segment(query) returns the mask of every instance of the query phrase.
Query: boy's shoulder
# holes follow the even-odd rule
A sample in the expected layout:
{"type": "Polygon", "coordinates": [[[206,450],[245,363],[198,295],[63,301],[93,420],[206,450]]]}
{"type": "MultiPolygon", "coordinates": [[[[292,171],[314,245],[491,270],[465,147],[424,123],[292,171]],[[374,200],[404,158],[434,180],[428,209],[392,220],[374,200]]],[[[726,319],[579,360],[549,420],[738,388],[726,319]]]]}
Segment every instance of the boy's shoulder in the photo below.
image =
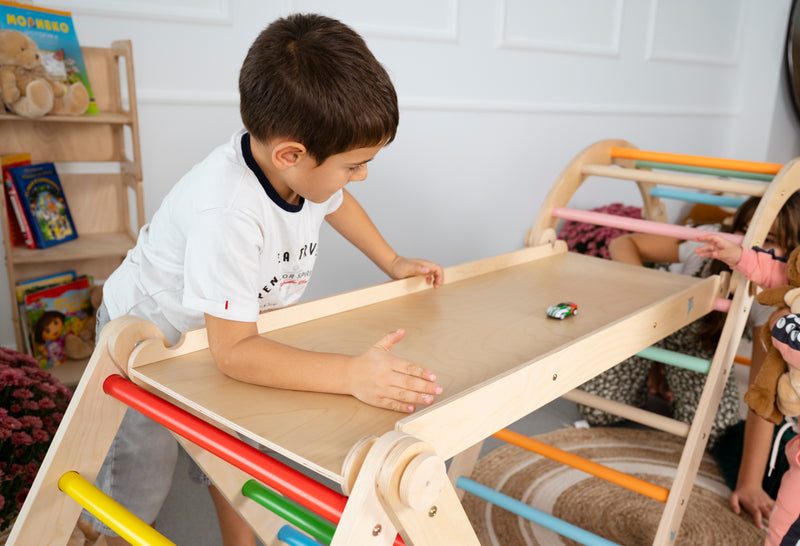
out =
{"type": "Polygon", "coordinates": [[[239,131],[224,143],[215,148],[183,176],[170,193],[176,198],[186,199],[190,198],[198,204],[199,208],[231,206],[236,200],[253,204],[254,198],[259,196],[260,185],[242,157],[241,142],[243,132],[239,131]]]}

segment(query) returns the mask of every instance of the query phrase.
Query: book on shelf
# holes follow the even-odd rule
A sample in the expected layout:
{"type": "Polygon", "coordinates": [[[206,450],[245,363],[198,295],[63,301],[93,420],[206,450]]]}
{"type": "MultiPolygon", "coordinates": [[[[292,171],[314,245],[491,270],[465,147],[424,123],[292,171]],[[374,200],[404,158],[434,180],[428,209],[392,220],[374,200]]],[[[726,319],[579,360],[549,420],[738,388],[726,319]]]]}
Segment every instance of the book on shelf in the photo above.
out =
{"type": "Polygon", "coordinates": [[[94,313],[90,296],[91,278],[83,276],[69,282],[27,293],[25,297],[26,318],[31,336],[33,355],[43,369],[51,368],[66,361],[65,343],[68,336],[80,334],[94,313]]]}
{"type": "Polygon", "coordinates": [[[93,96],[80,45],[70,12],[44,8],[36,6],[0,0],[0,30],[16,30],[28,35],[36,44],[39,49],[42,63],[50,79],[68,86],[80,82],[89,94],[89,105],[86,113],[97,113],[97,107],[93,96]]]}
{"type": "Polygon", "coordinates": [[[19,198],[37,248],[47,248],[68,241],[76,239],[78,235],[74,225],[63,189],[53,163],[40,163],[24,166],[13,167],[9,169],[14,187],[19,198]]]}
{"type": "Polygon", "coordinates": [[[21,281],[16,284],[15,291],[16,299],[20,321],[20,327],[24,344],[24,350],[28,355],[33,355],[33,348],[31,338],[31,333],[27,313],[25,299],[28,294],[71,282],[76,279],[76,272],[72,270],[21,281]]]}
{"type": "Polygon", "coordinates": [[[0,157],[0,170],[2,174],[11,246],[26,246],[30,248],[37,248],[34,240],[15,187],[13,183],[9,169],[13,167],[31,165],[31,153],[23,153],[0,157]]]}

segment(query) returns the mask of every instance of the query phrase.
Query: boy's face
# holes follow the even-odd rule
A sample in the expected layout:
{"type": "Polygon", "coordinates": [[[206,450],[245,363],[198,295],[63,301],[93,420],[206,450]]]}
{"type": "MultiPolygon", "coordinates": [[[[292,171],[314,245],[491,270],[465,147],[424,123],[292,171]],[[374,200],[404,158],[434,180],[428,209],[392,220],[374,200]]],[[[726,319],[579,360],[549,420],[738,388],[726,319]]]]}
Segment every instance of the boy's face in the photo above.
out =
{"type": "Polygon", "coordinates": [[[294,167],[293,171],[287,180],[287,185],[299,196],[316,203],[320,203],[325,201],[350,182],[365,180],[368,174],[367,163],[373,159],[384,145],[380,144],[375,146],[355,149],[331,156],[319,165],[315,160],[306,154],[294,167]]]}

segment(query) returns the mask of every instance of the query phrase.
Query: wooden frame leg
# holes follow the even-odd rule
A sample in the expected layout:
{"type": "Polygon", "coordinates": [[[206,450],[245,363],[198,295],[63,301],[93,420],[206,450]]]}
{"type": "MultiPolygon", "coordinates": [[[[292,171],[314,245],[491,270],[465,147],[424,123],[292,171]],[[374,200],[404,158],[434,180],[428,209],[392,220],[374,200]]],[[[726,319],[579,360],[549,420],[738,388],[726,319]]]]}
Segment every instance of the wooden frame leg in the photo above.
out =
{"type": "Polygon", "coordinates": [[[109,323],[102,331],[95,350],[58,429],[7,541],[7,546],[50,545],[66,544],[81,512],[81,506],[58,488],[58,480],[67,471],[75,471],[90,482],[94,482],[127,408],[124,404],[105,394],[102,389],[103,380],[111,374],[126,374],[127,357],[138,340],[161,336],[157,329],[153,330],[145,322],[129,317],[122,317],[109,323]]]}
{"type": "Polygon", "coordinates": [[[448,479],[444,461],[434,453],[430,445],[411,436],[392,430],[378,438],[370,448],[357,476],[352,492],[330,546],[374,544],[379,545],[393,544],[398,529],[407,546],[452,544],[480,546],[478,541],[454,488],[448,479]]]}
{"type": "Polygon", "coordinates": [[[435,454],[430,445],[412,437],[407,437],[396,443],[387,456],[378,479],[378,490],[387,512],[399,529],[405,542],[408,546],[451,544],[481,546],[457,494],[446,473],[444,461],[435,454]]]}
{"type": "MultiPolygon", "coordinates": [[[[448,468],[448,478],[451,484],[455,487],[458,478],[463,476],[468,477],[471,475],[477,463],[484,442],[481,441],[469,448],[453,457],[448,468]]],[[[463,500],[465,491],[456,487],[456,492],[459,500],[463,500]]]]}

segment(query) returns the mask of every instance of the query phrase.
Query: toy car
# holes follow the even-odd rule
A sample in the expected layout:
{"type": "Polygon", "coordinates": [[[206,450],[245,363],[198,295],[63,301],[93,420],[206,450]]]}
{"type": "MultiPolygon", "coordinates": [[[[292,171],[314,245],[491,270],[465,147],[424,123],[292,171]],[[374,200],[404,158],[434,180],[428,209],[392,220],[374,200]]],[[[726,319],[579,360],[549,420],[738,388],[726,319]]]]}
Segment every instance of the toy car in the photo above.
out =
{"type": "Polygon", "coordinates": [[[548,307],[546,312],[548,317],[562,320],[570,316],[577,314],[578,307],[577,304],[569,302],[562,302],[548,307]]]}

